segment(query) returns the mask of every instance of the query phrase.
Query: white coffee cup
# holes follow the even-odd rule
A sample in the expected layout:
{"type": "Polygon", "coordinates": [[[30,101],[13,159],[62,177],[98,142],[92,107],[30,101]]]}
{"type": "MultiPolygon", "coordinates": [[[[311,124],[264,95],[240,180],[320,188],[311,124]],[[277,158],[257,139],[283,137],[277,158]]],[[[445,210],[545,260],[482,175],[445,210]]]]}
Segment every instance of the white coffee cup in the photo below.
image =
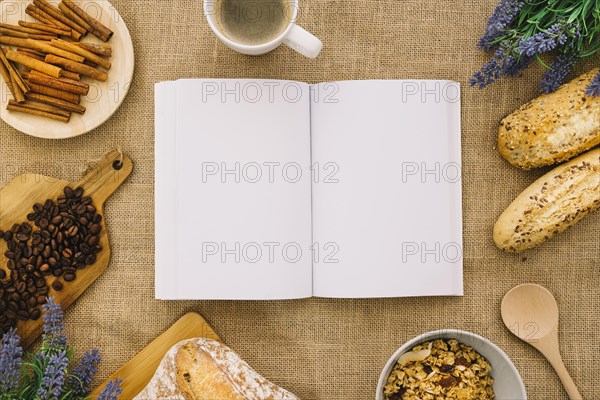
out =
{"type": "Polygon", "coordinates": [[[298,13],[298,0],[288,0],[289,8],[289,21],[287,26],[283,32],[276,37],[269,40],[263,43],[249,45],[232,40],[224,34],[217,21],[218,15],[216,7],[220,5],[222,0],[204,0],[204,13],[207,19],[209,25],[217,37],[226,45],[230,48],[241,53],[251,55],[261,55],[269,52],[273,50],[283,43],[298,52],[310,58],[316,58],[321,51],[323,44],[319,39],[295,23],[298,13]]]}

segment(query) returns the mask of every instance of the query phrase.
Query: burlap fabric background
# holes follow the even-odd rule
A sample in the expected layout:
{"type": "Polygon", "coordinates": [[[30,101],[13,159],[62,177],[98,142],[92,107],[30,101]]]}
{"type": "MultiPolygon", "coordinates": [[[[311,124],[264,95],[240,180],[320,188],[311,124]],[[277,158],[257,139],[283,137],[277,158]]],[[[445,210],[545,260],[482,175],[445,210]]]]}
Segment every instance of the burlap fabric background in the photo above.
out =
{"type": "MultiPolygon", "coordinates": [[[[114,4],[129,26],[136,51],[136,70],[131,89],[122,107],[107,123],[83,137],[58,142],[31,138],[1,123],[0,134],[1,185],[19,173],[35,172],[77,181],[80,166],[118,145],[133,159],[136,168],[128,181],[107,203],[106,216],[112,240],[113,259],[108,271],[67,311],[67,330],[77,349],[99,346],[105,356],[100,372],[101,380],[120,366],[190,309],[201,313],[225,341],[262,374],[305,399],[373,399],[377,378],[388,357],[405,341],[427,330],[450,328],[470,330],[491,339],[507,352],[522,374],[531,400],[566,399],[566,395],[548,363],[533,349],[518,341],[502,324],[499,312],[501,298],[511,287],[524,282],[537,282],[549,288],[559,301],[561,346],[566,363],[585,399],[599,399],[600,287],[600,214],[592,215],[558,238],[524,255],[505,255],[494,247],[490,232],[497,215],[543,171],[526,172],[511,168],[495,150],[496,127],[502,117],[537,94],[540,69],[536,66],[517,79],[501,82],[482,92],[467,86],[467,79],[488,57],[476,49],[476,41],[497,1],[371,0],[302,0],[299,22],[322,39],[325,46],[319,58],[311,61],[284,47],[266,56],[254,58],[236,54],[217,41],[202,17],[201,0],[150,1],[114,0],[114,4]],[[154,300],[153,83],[185,77],[244,77],[292,79],[313,82],[348,79],[407,78],[453,79],[463,83],[463,148],[465,296],[458,298],[416,298],[349,300],[316,299],[272,302],[167,302],[154,300]]],[[[591,67],[596,59],[579,65],[577,73],[591,67]]]]}

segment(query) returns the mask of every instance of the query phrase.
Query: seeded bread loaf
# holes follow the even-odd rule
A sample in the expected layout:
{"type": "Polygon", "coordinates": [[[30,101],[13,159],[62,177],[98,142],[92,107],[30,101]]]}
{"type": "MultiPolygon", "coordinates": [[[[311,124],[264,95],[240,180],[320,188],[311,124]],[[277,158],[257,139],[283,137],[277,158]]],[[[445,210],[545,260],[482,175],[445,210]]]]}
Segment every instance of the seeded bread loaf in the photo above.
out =
{"type": "Polygon", "coordinates": [[[500,249],[511,252],[519,252],[532,248],[568,228],[596,209],[600,208],[600,149],[595,149],[557,167],[537,180],[520,194],[501,215],[494,226],[493,238],[496,244],[500,249]]]}
{"type": "Polygon", "coordinates": [[[594,97],[587,96],[584,90],[599,70],[595,69],[560,87],[556,92],[543,95],[524,105],[501,121],[498,136],[498,148],[500,153],[510,164],[525,169],[530,169],[550,165],[567,160],[592,148],[600,143],[600,96],[594,97]]]}
{"type": "Polygon", "coordinates": [[[288,400],[299,400],[296,396],[270,382],[256,372],[234,352],[226,346],[214,340],[200,338],[183,341],[172,347],[163,359],[150,384],[133,400],[288,400]]]}

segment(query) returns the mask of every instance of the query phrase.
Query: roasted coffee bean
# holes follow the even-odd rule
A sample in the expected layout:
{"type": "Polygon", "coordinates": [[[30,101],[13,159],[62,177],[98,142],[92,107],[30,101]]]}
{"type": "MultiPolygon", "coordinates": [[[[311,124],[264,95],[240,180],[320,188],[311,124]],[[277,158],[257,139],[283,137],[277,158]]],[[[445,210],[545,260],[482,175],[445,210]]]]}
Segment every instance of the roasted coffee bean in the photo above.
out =
{"type": "Polygon", "coordinates": [[[0,269],[0,280],[4,280],[5,279],[7,275],[5,270],[4,269],[0,269]]]}
{"type": "Polygon", "coordinates": [[[28,240],[30,236],[24,233],[18,233],[16,236],[17,240],[24,242],[28,240]]]}
{"type": "Polygon", "coordinates": [[[50,265],[48,264],[42,264],[44,265],[40,266],[39,270],[44,273],[48,272],[50,269],[50,265]]]}
{"type": "Polygon", "coordinates": [[[75,280],[76,278],[76,274],[74,273],[65,273],[63,277],[63,278],[66,282],[70,282],[75,280]]]}
{"type": "Polygon", "coordinates": [[[26,321],[28,318],[29,320],[29,314],[28,312],[24,310],[21,310],[17,312],[17,317],[19,320],[26,321]]]}
{"type": "Polygon", "coordinates": [[[90,246],[94,246],[98,244],[99,240],[97,236],[92,236],[87,240],[87,244],[90,246]]]}
{"type": "Polygon", "coordinates": [[[63,284],[59,281],[58,280],[54,282],[53,281],[52,288],[57,291],[61,291],[63,288],[63,284]]]}
{"type": "Polygon", "coordinates": [[[38,308],[34,308],[29,314],[29,318],[32,320],[37,320],[40,318],[41,314],[40,310],[38,308]]]}
{"type": "Polygon", "coordinates": [[[27,304],[29,308],[33,308],[33,307],[37,306],[37,301],[35,297],[31,297],[27,300],[27,304]]]}
{"type": "Polygon", "coordinates": [[[90,226],[89,230],[92,235],[97,235],[99,234],[101,230],[101,226],[98,224],[94,224],[90,226]]]}
{"type": "Polygon", "coordinates": [[[68,186],[67,185],[64,189],[64,193],[67,199],[71,199],[74,195],[74,192],[72,188],[68,186]]]}
{"type": "Polygon", "coordinates": [[[43,229],[47,228],[49,225],[49,221],[45,218],[41,218],[43,219],[40,219],[38,226],[43,229]]]}
{"type": "Polygon", "coordinates": [[[74,197],[79,198],[81,198],[83,194],[83,189],[81,187],[77,187],[74,191],[74,197]]]}

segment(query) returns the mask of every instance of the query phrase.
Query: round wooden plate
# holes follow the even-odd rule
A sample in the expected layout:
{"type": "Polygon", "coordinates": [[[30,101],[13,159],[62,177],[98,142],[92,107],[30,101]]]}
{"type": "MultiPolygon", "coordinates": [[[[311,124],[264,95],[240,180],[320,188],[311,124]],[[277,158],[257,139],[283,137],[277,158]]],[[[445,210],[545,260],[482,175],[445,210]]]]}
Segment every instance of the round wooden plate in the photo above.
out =
{"type": "MultiPolygon", "coordinates": [[[[104,123],[119,107],[127,94],[134,70],[134,54],[131,36],[125,23],[117,11],[107,0],[85,0],[75,2],[92,16],[98,19],[115,33],[107,43],[112,46],[111,68],[108,72],[108,78],[106,82],[97,81],[83,76],[81,80],[90,84],[90,90],[88,96],[82,96],[81,104],[87,108],[83,115],[72,113],[70,121],[66,123],[18,112],[13,112],[6,110],[7,103],[12,96],[3,80],[0,89],[0,118],[16,129],[31,136],[50,139],[60,139],[74,137],[90,131],[104,123]]],[[[13,0],[0,3],[0,22],[15,25],[21,20],[37,22],[24,12],[28,4],[32,4],[32,0],[13,0]]],[[[105,43],[88,33],[81,41],[93,43],[105,43]]],[[[52,5],[57,5],[57,1],[50,1],[52,5]]]]}

